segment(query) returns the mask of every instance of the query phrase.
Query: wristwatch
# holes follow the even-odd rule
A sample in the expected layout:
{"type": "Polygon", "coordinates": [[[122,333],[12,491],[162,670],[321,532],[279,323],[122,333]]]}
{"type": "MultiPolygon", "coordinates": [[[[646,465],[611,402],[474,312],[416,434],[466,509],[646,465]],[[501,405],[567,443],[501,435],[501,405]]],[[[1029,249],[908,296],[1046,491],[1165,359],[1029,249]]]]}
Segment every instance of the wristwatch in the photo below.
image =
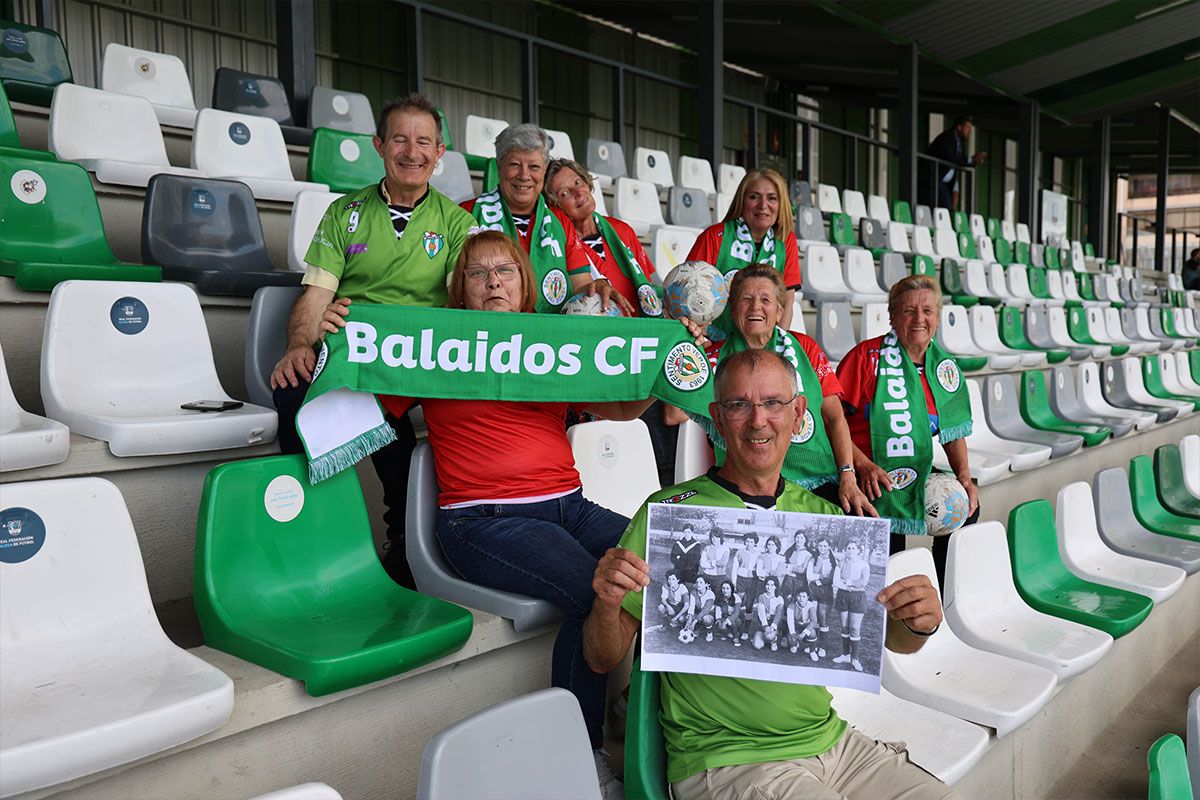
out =
{"type": "Polygon", "coordinates": [[[854,467],[852,463],[848,463],[839,466],[839,472],[844,473],[855,473],[854,467]]]}

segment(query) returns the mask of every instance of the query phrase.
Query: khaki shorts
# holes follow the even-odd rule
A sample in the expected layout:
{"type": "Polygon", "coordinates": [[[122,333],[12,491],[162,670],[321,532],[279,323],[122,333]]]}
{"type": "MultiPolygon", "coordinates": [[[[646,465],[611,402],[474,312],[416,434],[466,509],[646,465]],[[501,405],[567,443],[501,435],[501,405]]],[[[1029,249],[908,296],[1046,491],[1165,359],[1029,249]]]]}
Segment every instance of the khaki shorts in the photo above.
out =
{"type": "Polygon", "coordinates": [[[892,797],[907,800],[953,800],[958,797],[948,786],[910,761],[904,742],[885,743],[876,741],[848,726],[841,740],[827,752],[815,757],[709,769],[673,784],[671,788],[674,800],[862,800],[887,800],[892,797]]]}

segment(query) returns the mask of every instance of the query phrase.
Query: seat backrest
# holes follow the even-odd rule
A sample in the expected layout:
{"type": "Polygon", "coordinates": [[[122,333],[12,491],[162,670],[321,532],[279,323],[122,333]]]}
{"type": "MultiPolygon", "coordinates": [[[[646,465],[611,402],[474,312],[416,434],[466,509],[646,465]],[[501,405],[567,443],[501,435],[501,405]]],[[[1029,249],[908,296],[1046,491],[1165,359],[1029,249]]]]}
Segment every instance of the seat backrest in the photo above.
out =
{"type": "Polygon", "coordinates": [[[675,457],[675,468],[674,481],[678,483],[703,475],[714,463],[714,452],[703,429],[690,419],[685,419],[678,427],[678,436],[675,457]]]}
{"type": "Polygon", "coordinates": [[[913,224],[913,217],[911,207],[908,201],[901,200],[897,200],[893,202],[892,211],[892,217],[894,221],[904,224],[913,224]]]}
{"type": "Polygon", "coordinates": [[[7,20],[0,20],[0,81],[14,81],[19,83],[9,86],[9,96],[14,101],[46,104],[48,91],[27,94],[22,84],[31,84],[47,90],[61,83],[74,81],[67,53],[59,34],[54,30],[27,25],[7,20]]]}
{"type": "Polygon", "coordinates": [[[313,782],[290,787],[254,797],[249,800],[343,800],[342,795],[326,784],[313,782]]]}
{"type": "Polygon", "coordinates": [[[898,222],[892,222],[887,224],[887,234],[886,247],[893,252],[902,254],[911,253],[907,232],[904,225],[898,222]]]}
{"type": "Polygon", "coordinates": [[[854,335],[852,318],[849,304],[845,302],[825,302],[817,304],[817,325],[814,337],[829,359],[834,362],[840,362],[857,343],[854,335]]]}
{"type": "Polygon", "coordinates": [[[987,521],[965,527],[949,539],[945,574],[946,578],[942,601],[947,610],[953,608],[956,615],[974,618],[997,612],[1003,607],[1021,603],[1014,585],[1006,533],[1003,525],[997,521],[987,521]]]}
{"type": "Polygon", "coordinates": [[[887,303],[869,303],[863,306],[860,325],[861,330],[860,341],[884,335],[890,330],[891,326],[887,303]]]}
{"type": "Polygon", "coordinates": [[[878,283],[873,259],[869,251],[857,247],[847,249],[844,254],[843,273],[847,286],[856,292],[877,294],[881,293],[878,283]]]}
{"type": "Polygon", "coordinates": [[[298,194],[293,204],[289,225],[288,265],[290,269],[302,272],[307,269],[306,255],[312,242],[313,236],[320,221],[332,202],[340,196],[335,193],[312,190],[307,190],[298,194]]]}
{"type": "Polygon", "coordinates": [[[957,259],[960,255],[958,244],[958,236],[952,229],[948,228],[939,227],[935,229],[935,249],[938,255],[942,257],[948,257],[957,259]]]}
{"type": "Polygon", "coordinates": [[[1063,563],[1059,552],[1053,507],[1048,500],[1035,500],[1019,504],[1010,511],[1007,529],[1010,560],[1014,582],[1018,591],[1027,601],[1031,597],[1050,592],[1064,583],[1076,582],[1063,563]]]}
{"type": "Polygon", "coordinates": [[[839,192],[835,186],[828,184],[820,184],[818,187],[818,206],[821,212],[826,215],[843,212],[839,192]]]}
{"type": "Polygon", "coordinates": [[[247,331],[244,365],[244,380],[251,403],[268,408],[274,407],[273,394],[270,385],[270,374],[286,349],[288,320],[293,307],[303,291],[303,287],[265,286],[257,289],[252,300],[247,331]]]}
{"type": "Polygon", "coordinates": [[[1177,734],[1165,734],[1152,744],[1147,755],[1149,775],[1148,800],[1186,800],[1193,793],[1184,741],[1177,734]]]}
{"type": "Polygon", "coordinates": [[[246,185],[239,182],[160,174],[151,178],[146,191],[141,228],[141,250],[143,262],[164,267],[188,267],[208,269],[273,269],[253,195],[246,185]]]}
{"type": "Polygon", "coordinates": [[[914,229],[912,252],[927,256],[931,256],[935,253],[930,228],[917,225],[914,229]]]}
{"type": "Polygon", "coordinates": [[[1018,222],[1015,227],[1016,239],[1018,242],[1031,243],[1031,236],[1029,227],[1026,223],[1018,222]]]}
{"type": "Polygon", "coordinates": [[[295,125],[285,89],[281,81],[275,78],[241,71],[226,67],[218,67],[214,79],[212,98],[212,108],[239,114],[266,117],[282,125],[295,125]]]}
{"type": "Polygon", "coordinates": [[[738,165],[721,163],[718,169],[718,187],[720,192],[726,194],[733,194],[737,189],[746,173],[746,168],[738,165]]]}
{"type": "Polygon", "coordinates": [[[162,134],[151,103],[145,98],[103,91],[65,82],[55,87],[47,135],[49,149],[64,160],[104,159],[168,167],[169,163],[162,134]]]}
{"type": "Polygon", "coordinates": [[[308,105],[308,124],[311,129],[327,128],[368,135],[374,135],[376,128],[376,122],[369,98],[364,94],[340,90],[330,87],[318,86],[313,88],[308,105]]]}
{"type": "Polygon", "coordinates": [[[650,800],[670,800],[670,788],[667,779],[665,741],[659,719],[660,703],[660,673],[641,670],[640,659],[635,659],[631,673],[626,730],[624,769],[624,780],[626,797],[650,800]]]}
{"type": "Polygon", "coordinates": [[[1061,487],[1058,492],[1056,502],[1056,529],[1059,539],[1060,551],[1076,562],[1089,561],[1093,555],[1102,558],[1113,554],[1100,538],[1093,501],[1092,488],[1087,481],[1076,481],[1061,487]]]}
{"type": "Polygon", "coordinates": [[[383,161],[373,146],[373,135],[356,133],[328,128],[318,128],[313,132],[307,167],[308,181],[327,184],[333,192],[349,192],[378,182],[383,178],[385,170],[383,161]]]}
{"type": "Polygon", "coordinates": [[[947,258],[942,260],[940,271],[942,292],[952,297],[957,295],[961,295],[965,292],[962,279],[964,265],[960,265],[952,259],[947,258]]]}
{"type": "Polygon", "coordinates": [[[116,261],[108,245],[99,208],[88,173],[77,164],[24,159],[0,154],[0,187],[13,187],[10,191],[0,192],[0,215],[4,228],[0,241],[0,259],[29,262],[110,264],[116,261]]]}
{"type": "Polygon", "coordinates": [[[789,182],[789,190],[790,198],[795,208],[800,208],[813,206],[814,202],[810,182],[802,180],[795,179],[789,182]]]}
{"type": "Polygon", "coordinates": [[[1018,377],[1010,374],[991,375],[985,379],[983,396],[986,418],[993,429],[1009,427],[1008,425],[1021,423],[1019,400],[1016,383],[1018,377]]]}
{"type": "Polygon", "coordinates": [[[889,289],[897,282],[909,274],[909,269],[901,253],[891,252],[884,253],[879,262],[879,273],[881,285],[889,289]]]}
{"type": "Polygon", "coordinates": [[[859,222],[859,240],[863,247],[870,249],[881,249],[887,247],[888,242],[881,223],[873,218],[863,216],[859,222]]]}
{"type": "Polygon", "coordinates": [[[929,206],[922,204],[917,204],[914,209],[914,221],[915,225],[928,228],[933,228],[935,223],[932,211],[929,206]]]}
{"type": "Polygon", "coordinates": [[[1014,245],[1013,252],[1013,257],[1016,262],[1027,266],[1031,264],[1030,247],[1029,243],[1019,241],[1014,245]]]}
{"type": "Polygon", "coordinates": [[[949,210],[941,207],[933,208],[934,227],[939,230],[943,229],[953,231],[953,226],[949,210]]]}
{"type": "Polygon", "coordinates": [[[852,220],[847,214],[835,213],[830,215],[829,224],[830,240],[834,245],[853,246],[857,244],[857,239],[852,220]]]}
{"type": "Polygon", "coordinates": [[[800,207],[798,211],[796,220],[797,228],[797,239],[804,241],[811,241],[824,242],[828,241],[819,210],[812,207],[800,207]]]}
{"type": "Polygon", "coordinates": [[[495,138],[510,125],[505,120],[482,117],[474,115],[467,115],[465,121],[464,146],[464,153],[491,158],[496,157],[495,144],[495,138]]]}
{"type": "Polygon", "coordinates": [[[667,218],[672,225],[694,228],[705,228],[712,224],[712,219],[708,204],[707,196],[703,190],[695,188],[685,188],[681,186],[673,186],[668,191],[667,218]]]}
{"type": "Polygon", "coordinates": [[[19,137],[15,121],[7,95],[2,83],[0,83],[0,148],[10,148],[23,149],[19,137]]]}
{"type": "Polygon", "coordinates": [[[589,138],[587,142],[587,168],[592,173],[609,176],[614,179],[628,175],[622,146],[615,142],[589,138]]]}
{"type": "Polygon", "coordinates": [[[937,274],[932,257],[924,255],[917,255],[912,258],[911,265],[911,274],[918,275],[925,275],[936,278],[937,274]]]}
{"type": "Polygon", "coordinates": [[[648,428],[640,419],[622,422],[601,420],[574,425],[566,431],[571,444],[585,497],[593,502],[629,517],[635,514],[647,496],[660,488],[657,466],[648,428]]]}
{"type": "Polygon", "coordinates": [[[1006,218],[1001,220],[1001,226],[1002,238],[1010,243],[1016,241],[1016,230],[1012,220],[1006,218]]]}
{"type": "Polygon", "coordinates": [[[651,254],[656,273],[661,279],[665,279],[670,270],[684,262],[701,231],[697,229],[672,226],[661,226],[654,229],[651,254]]]}
{"type": "Polygon", "coordinates": [[[15,397],[6,367],[2,347],[0,347],[0,432],[7,432],[16,428],[19,424],[24,412],[19,405],[15,397]]]}
{"type": "Polygon", "coordinates": [[[294,179],[279,123],[266,117],[250,116],[209,108],[199,111],[193,135],[191,160],[193,167],[213,176],[225,176],[265,178],[290,181],[294,179]]]}
{"type": "Polygon", "coordinates": [[[430,739],[422,755],[416,799],[469,798],[476,800],[505,800],[516,797],[525,800],[601,800],[594,761],[578,700],[564,689],[554,688],[507,700],[455,724],[430,739]]]}
{"type": "Polygon", "coordinates": [[[972,259],[978,258],[978,256],[974,241],[969,232],[957,232],[957,240],[959,253],[963,258],[972,259]]]}
{"type": "Polygon", "coordinates": [[[856,223],[867,216],[866,202],[863,193],[855,190],[845,189],[842,195],[842,202],[843,212],[850,217],[852,221],[856,223]]]}
{"type": "Polygon", "coordinates": [[[952,213],[951,219],[953,228],[957,234],[970,234],[970,227],[968,217],[965,211],[957,210],[952,213]]]}
{"type": "Polygon", "coordinates": [[[196,293],[188,285],[173,283],[98,282],[73,280],[60,283],[53,290],[47,311],[42,348],[41,392],[48,417],[62,420],[65,411],[112,415],[117,400],[124,413],[163,413],[185,402],[201,400],[229,400],[217,378],[208,332],[196,293]]]}
{"type": "Polygon", "coordinates": [[[669,157],[665,151],[642,147],[636,147],[634,155],[634,175],[638,180],[650,182],[660,189],[667,189],[675,184],[669,157]]]}
{"type": "Polygon", "coordinates": [[[937,332],[938,338],[944,343],[944,347],[952,353],[965,354],[973,354],[979,351],[979,347],[975,343],[970,331],[968,316],[965,308],[950,303],[942,306],[939,330],[937,332]]]}
{"type": "Polygon", "coordinates": [[[1059,270],[1061,266],[1058,255],[1059,255],[1058,249],[1046,246],[1042,248],[1042,254],[1044,265],[1047,269],[1059,270]]]}
{"type": "Polygon", "coordinates": [[[979,237],[976,241],[976,250],[978,258],[986,264],[994,263],[996,259],[993,245],[993,241],[989,236],[979,237]]]}
{"type": "Polygon", "coordinates": [[[463,155],[459,152],[447,150],[435,166],[429,182],[444,195],[456,203],[472,198],[474,194],[469,168],[463,155]]]}
{"type": "Polygon", "coordinates": [[[573,146],[570,135],[563,131],[542,128],[546,134],[549,142],[551,159],[565,159],[575,161],[575,156],[573,146]]]}
{"type": "Polygon", "coordinates": [[[805,250],[802,262],[802,274],[803,286],[807,289],[811,289],[816,293],[840,293],[844,294],[850,292],[844,281],[839,255],[834,247],[826,245],[812,245],[805,250]]]}
{"type": "Polygon", "coordinates": [[[716,195],[716,188],[711,165],[708,160],[686,156],[680,156],[678,165],[679,173],[679,186],[698,190],[708,195],[716,195]]]}
{"type": "Polygon", "coordinates": [[[653,183],[631,178],[618,178],[614,194],[614,216],[628,222],[636,221],[646,223],[652,226],[664,224],[661,206],[659,202],[657,189],[653,183]]]}
{"type": "Polygon", "coordinates": [[[868,215],[879,222],[886,227],[892,220],[886,199],[879,195],[869,195],[867,201],[868,215]]]}
{"type": "Polygon", "coordinates": [[[969,231],[973,238],[987,235],[987,230],[985,221],[982,215],[978,214],[971,214],[969,220],[969,231]]]}
{"type": "Polygon", "coordinates": [[[195,108],[192,86],[185,65],[177,56],[138,49],[111,42],[105,46],[101,68],[100,88],[107,92],[112,92],[143,97],[154,104],[189,109],[195,108]]]}
{"type": "Polygon", "coordinates": [[[996,315],[996,311],[993,307],[983,304],[979,304],[967,309],[972,334],[974,339],[985,350],[997,349],[1003,345],[1000,339],[996,315]]]}

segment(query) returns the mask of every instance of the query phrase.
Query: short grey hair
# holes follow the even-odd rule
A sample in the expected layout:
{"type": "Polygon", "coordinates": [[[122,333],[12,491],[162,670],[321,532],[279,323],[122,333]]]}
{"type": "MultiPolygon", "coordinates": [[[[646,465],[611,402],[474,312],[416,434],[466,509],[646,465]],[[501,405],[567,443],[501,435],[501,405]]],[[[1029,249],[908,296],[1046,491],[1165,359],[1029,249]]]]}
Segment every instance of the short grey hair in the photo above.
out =
{"type": "Polygon", "coordinates": [[[548,135],[537,125],[530,123],[523,123],[505,128],[495,139],[496,162],[502,162],[513,151],[536,151],[542,154],[544,163],[548,164],[550,157],[550,143],[548,135]]]}
{"type": "Polygon", "coordinates": [[[752,373],[761,363],[783,369],[787,375],[790,383],[794,387],[799,387],[798,374],[795,367],[784,357],[772,349],[748,349],[736,353],[719,361],[716,369],[714,383],[714,402],[722,403],[730,390],[731,374],[743,365],[752,373]]]}

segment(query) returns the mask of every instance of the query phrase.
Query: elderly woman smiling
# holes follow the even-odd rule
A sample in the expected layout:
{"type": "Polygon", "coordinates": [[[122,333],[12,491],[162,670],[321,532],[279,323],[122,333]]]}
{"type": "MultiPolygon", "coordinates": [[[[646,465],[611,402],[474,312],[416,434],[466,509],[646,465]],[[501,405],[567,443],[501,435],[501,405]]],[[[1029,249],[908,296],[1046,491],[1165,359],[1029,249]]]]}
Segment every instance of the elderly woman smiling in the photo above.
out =
{"type": "MultiPolygon", "coordinates": [[[[978,512],[978,492],[970,477],[965,437],[971,432],[971,418],[966,386],[955,360],[939,347],[934,339],[940,321],[941,295],[937,282],[925,275],[911,275],[897,282],[889,292],[890,331],[885,335],[860,342],[840,363],[837,375],[842,385],[842,401],[854,446],[855,465],[860,484],[881,514],[892,521],[892,551],[904,548],[904,534],[924,534],[924,486],[932,467],[933,436],[939,436],[951,468],[966,491],[970,503],[968,523],[974,521],[978,512]]],[[[933,553],[939,579],[943,579],[948,536],[934,539],[933,553]]]]}

